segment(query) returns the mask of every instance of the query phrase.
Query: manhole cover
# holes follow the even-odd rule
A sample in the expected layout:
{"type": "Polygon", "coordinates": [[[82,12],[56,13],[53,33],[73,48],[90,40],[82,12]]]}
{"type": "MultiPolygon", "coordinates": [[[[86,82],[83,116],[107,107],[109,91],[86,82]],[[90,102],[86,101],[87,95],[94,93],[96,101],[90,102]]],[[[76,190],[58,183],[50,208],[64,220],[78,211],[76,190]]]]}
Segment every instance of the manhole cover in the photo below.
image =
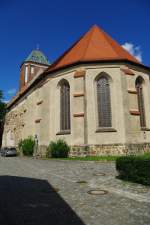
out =
{"type": "Polygon", "coordinates": [[[91,190],[87,192],[88,194],[95,195],[104,195],[108,194],[108,191],[99,189],[94,189],[96,190],[91,190]]]}
{"type": "Polygon", "coordinates": [[[83,180],[79,180],[81,181],[77,181],[76,183],[82,184],[86,184],[87,182],[83,180]]]}
{"type": "Polygon", "coordinates": [[[96,176],[105,176],[107,174],[100,172],[93,174],[96,176]]]}

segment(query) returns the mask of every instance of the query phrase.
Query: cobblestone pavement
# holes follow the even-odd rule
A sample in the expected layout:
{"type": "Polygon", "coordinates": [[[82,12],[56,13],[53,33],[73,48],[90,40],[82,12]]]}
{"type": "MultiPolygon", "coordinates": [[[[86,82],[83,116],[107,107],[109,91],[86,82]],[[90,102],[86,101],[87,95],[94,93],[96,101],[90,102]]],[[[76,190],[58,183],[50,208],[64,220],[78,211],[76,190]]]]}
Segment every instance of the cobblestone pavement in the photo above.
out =
{"type": "Polygon", "coordinates": [[[93,162],[65,161],[59,160],[36,160],[29,158],[21,158],[0,158],[0,225],[84,225],[150,225],[150,188],[144,186],[121,181],[115,178],[116,174],[115,163],[93,162]],[[88,193],[92,190],[105,190],[106,192],[101,192],[102,195],[98,195],[97,191],[94,196],[88,193]]]}

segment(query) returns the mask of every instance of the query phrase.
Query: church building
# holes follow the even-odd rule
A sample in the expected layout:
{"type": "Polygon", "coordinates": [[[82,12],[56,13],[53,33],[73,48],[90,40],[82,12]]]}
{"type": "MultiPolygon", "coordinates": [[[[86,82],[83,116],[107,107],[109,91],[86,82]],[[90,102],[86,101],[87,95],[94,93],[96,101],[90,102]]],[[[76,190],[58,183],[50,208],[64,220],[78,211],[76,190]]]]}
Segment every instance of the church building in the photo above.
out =
{"type": "Polygon", "coordinates": [[[71,156],[84,155],[121,155],[142,153],[150,150],[150,68],[144,65],[131,55],[122,47],[99,27],[95,25],[78,40],[62,55],[54,62],[50,64],[45,55],[40,50],[34,50],[22,64],[20,68],[20,86],[17,94],[7,105],[8,111],[5,121],[3,140],[3,146],[17,146],[20,140],[28,137],[37,135],[39,143],[39,154],[44,155],[47,147],[52,140],[63,139],[71,146],[71,156]]]}

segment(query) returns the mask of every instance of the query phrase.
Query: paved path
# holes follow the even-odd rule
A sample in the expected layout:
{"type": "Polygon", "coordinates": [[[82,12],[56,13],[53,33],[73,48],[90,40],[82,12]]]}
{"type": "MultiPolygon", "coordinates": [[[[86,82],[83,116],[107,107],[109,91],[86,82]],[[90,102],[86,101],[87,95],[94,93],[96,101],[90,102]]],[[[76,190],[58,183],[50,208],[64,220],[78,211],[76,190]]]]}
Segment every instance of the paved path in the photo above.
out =
{"type": "Polygon", "coordinates": [[[17,157],[19,158],[0,158],[0,225],[150,225],[150,188],[144,186],[121,181],[115,178],[116,174],[114,163],[92,162],[67,161],[53,160],[36,160],[17,157]],[[87,192],[97,189],[106,191],[105,195],[92,195],[87,192]]]}

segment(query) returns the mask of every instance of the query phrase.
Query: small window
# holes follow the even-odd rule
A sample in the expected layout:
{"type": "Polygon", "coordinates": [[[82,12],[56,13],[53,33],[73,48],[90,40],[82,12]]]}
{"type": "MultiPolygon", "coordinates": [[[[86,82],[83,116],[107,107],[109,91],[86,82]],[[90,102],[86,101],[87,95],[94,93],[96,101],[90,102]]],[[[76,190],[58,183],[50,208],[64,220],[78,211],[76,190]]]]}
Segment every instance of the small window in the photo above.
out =
{"type": "Polygon", "coordinates": [[[31,66],[31,74],[34,74],[34,68],[35,67],[31,66]]]}
{"type": "Polygon", "coordinates": [[[25,85],[28,81],[28,66],[25,66],[25,85]]]}

